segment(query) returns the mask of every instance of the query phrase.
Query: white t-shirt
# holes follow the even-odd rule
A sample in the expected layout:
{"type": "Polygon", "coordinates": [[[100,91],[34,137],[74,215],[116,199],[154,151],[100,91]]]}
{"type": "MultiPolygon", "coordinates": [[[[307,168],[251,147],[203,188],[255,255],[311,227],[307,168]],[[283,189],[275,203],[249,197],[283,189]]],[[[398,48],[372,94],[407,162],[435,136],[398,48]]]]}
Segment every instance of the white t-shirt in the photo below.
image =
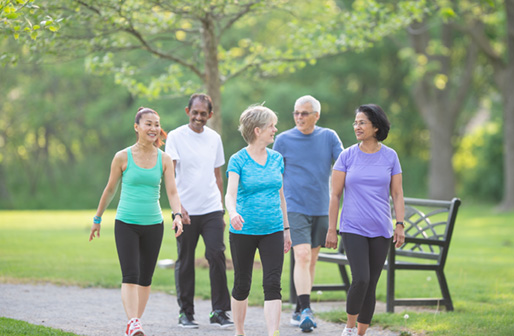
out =
{"type": "Polygon", "coordinates": [[[179,195],[183,207],[188,211],[189,215],[201,215],[222,210],[221,193],[216,183],[216,179],[214,169],[221,166],[225,163],[223,148],[220,135],[210,128],[205,125],[203,133],[196,133],[187,125],[183,125],[172,131],[168,135],[165,148],[165,152],[171,156],[172,160],[176,160],[176,182],[179,195]]]}

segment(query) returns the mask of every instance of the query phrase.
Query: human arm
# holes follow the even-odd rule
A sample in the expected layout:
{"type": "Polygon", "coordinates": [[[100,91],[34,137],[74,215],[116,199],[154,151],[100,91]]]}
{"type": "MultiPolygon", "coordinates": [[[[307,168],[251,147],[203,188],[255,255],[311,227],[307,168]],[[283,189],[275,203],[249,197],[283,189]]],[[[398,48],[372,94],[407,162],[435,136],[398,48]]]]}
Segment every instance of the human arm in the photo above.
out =
{"type": "Polygon", "coordinates": [[[337,222],[339,211],[341,198],[343,193],[345,182],[346,172],[335,170],[332,171],[331,186],[331,192],[329,204],[329,226],[326,238],[325,247],[330,248],[336,249],[338,241],[337,230],[337,222]]]}
{"type": "Polygon", "coordinates": [[[230,221],[232,226],[235,230],[241,230],[243,226],[244,220],[241,215],[238,214],[236,208],[237,197],[237,193],[240,176],[236,172],[228,171],[228,177],[227,192],[225,196],[225,205],[229,214],[230,221]]]}
{"type": "MultiPolygon", "coordinates": [[[[191,224],[190,218],[188,212],[183,206],[181,203],[180,207],[180,211],[179,211],[182,215],[182,224],[186,224],[187,225],[191,224]]],[[[175,175],[175,171],[177,163],[177,160],[173,160],[173,167],[174,177],[175,175]]]]}
{"type": "Polygon", "coordinates": [[[281,208],[283,216],[284,230],[284,253],[286,253],[290,251],[292,243],[290,233],[290,228],[288,220],[287,211],[287,207],[285,198],[283,190],[283,187],[281,187],[280,192],[281,208]]]}
{"type": "Polygon", "coordinates": [[[223,201],[224,189],[222,176],[221,167],[218,167],[214,169],[215,179],[216,179],[216,183],[220,192],[222,203],[222,209],[224,209],[223,201]]]}
{"type": "MultiPolygon", "coordinates": [[[[119,151],[114,157],[111,164],[110,173],[108,181],[106,186],[101,196],[98,207],[97,206],[96,216],[101,218],[104,212],[109,205],[115,195],[124,170],[126,168],[127,160],[127,155],[126,151],[119,151]]],[[[96,237],[100,238],[100,234],[101,224],[93,224],[91,230],[90,234],[89,241],[91,241],[96,237]]]]}
{"type": "MultiPolygon", "coordinates": [[[[181,210],[181,203],[179,197],[178,192],[175,181],[174,165],[169,155],[164,152],[162,157],[163,163],[163,172],[166,191],[167,197],[171,208],[173,213],[179,213],[181,210]]],[[[183,231],[182,216],[176,216],[173,220],[172,228],[175,232],[175,237],[178,237],[183,231]]]]}
{"type": "MultiPolygon", "coordinates": [[[[396,222],[404,222],[405,209],[402,182],[402,174],[400,173],[392,176],[390,189],[393,202],[394,211],[396,216],[396,222]]],[[[404,244],[405,240],[404,226],[399,224],[395,226],[393,240],[395,243],[395,247],[398,248],[404,244]]]]}

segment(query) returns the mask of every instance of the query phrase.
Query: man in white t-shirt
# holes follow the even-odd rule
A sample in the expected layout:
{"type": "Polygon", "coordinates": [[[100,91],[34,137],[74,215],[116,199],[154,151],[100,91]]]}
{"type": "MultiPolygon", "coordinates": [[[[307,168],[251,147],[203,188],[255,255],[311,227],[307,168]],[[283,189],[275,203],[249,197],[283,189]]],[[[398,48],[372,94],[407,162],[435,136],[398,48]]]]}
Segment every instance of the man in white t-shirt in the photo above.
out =
{"type": "Polygon", "coordinates": [[[210,315],[210,323],[224,327],[228,327],[234,325],[225,312],[230,311],[230,297],[227,285],[224,234],[225,223],[223,218],[224,212],[222,201],[223,185],[221,166],[225,163],[222,143],[220,135],[205,125],[212,116],[212,99],[206,94],[193,94],[185,110],[189,118],[189,124],[181,126],[169,133],[165,150],[172,158],[175,166],[176,182],[182,206],[181,213],[175,213],[174,216],[180,215],[184,224],[183,233],[177,239],[178,258],[175,264],[175,280],[177,295],[177,300],[180,307],[180,312],[178,325],[185,328],[199,328],[194,318],[195,270],[195,251],[200,235],[202,236],[206,247],[205,256],[208,261],[211,290],[212,311],[210,315]]]}

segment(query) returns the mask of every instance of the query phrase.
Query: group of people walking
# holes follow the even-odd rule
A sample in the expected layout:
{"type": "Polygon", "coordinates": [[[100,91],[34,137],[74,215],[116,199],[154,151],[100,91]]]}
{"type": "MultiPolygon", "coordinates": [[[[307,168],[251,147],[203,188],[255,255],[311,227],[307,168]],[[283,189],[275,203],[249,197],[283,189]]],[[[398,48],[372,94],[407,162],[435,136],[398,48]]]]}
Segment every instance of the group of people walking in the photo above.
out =
{"type": "Polygon", "coordinates": [[[401,165],[395,151],[381,143],[388,135],[390,124],[384,111],[377,105],[363,105],[357,108],[353,126],[358,143],[344,150],[336,131],[316,125],[321,113],[321,104],[313,96],[303,96],[295,102],[293,115],[296,126],[276,136],[278,117],[272,110],[261,105],[250,106],[240,115],[239,130],[247,145],[230,157],[226,171],[228,181],[225,197],[221,168],[225,163],[221,136],[206,125],[213,114],[211,98],[204,94],[193,94],[185,110],[190,122],[167,134],[162,130],[157,112],[148,108],[139,108],[133,125],[137,136],[136,144],[117,152],[112,162],[109,179],[99,203],[90,234],[90,241],[100,236],[101,217],[115,194],[120,181],[122,185],[115,223],[115,239],[122,272],[122,300],[128,320],[125,336],[145,336],[140,320],[149,297],[151,282],[163,236],[163,216],[159,205],[160,185],[163,176],[172,215],[178,253],[175,269],[175,281],[179,310],[178,325],[184,328],[199,328],[194,316],[195,272],[195,251],[200,235],[205,243],[205,256],[209,264],[212,310],[209,323],[225,328],[235,326],[235,335],[245,335],[244,325],[252,279],[254,259],[258,250],[263,272],[264,313],[268,336],[278,336],[282,308],[281,279],[285,254],[292,248],[295,260],[294,283],[299,298],[290,322],[304,332],[311,332],[318,326],[309,301],[320,247],[337,248],[338,240],[337,222],[341,199],[343,199],[339,230],[350,264],[352,280],[347,299],[347,323],[342,332],[343,336],[364,335],[374,313],[376,286],[392,239],[398,247],[404,243],[403,221],[404,212],[401,165]],[[234,271],[234,283],[230,295],[227,282],[224,235],[225,207],[230,220],[229,241],[234,271]],[[389,201],[391,195],[397,222],[392,224],[389,201]],[[165,151],[159,150],[167,136],[165,151]],[[230,310],[234,321],[227,315],[230,310]]]}

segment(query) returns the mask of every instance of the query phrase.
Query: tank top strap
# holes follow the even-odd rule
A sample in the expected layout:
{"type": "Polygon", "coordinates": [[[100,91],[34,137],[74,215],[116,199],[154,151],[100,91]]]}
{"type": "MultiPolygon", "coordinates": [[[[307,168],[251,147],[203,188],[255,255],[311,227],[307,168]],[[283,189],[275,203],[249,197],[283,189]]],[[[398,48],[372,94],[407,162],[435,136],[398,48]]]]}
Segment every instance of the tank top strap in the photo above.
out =
{"type": "Polygon", "coordinates": [[[160,174],[162,175],[163,174],[163,170],[162,155],[162,150],[158,149],[158,153],[157,166],[158,166],[160,170],[160,174]]]}
{"type": "Polygon", "coordinates": [[[128,147],[127,150],[127,165],[126,170],[131,166],[134,164],[134,163],[131,147],[128,147]]]}

